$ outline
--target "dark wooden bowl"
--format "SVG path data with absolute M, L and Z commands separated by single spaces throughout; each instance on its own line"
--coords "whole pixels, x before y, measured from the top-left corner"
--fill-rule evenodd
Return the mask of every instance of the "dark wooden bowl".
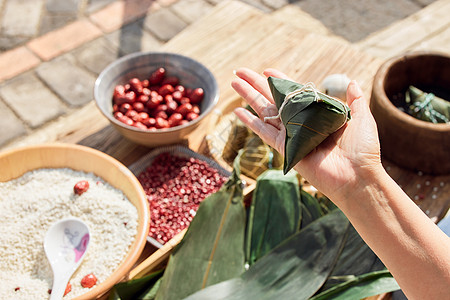
M 382 156 L 402 167 L 434 175 L 450 174 L 450 124 L 435 124 L 417 119 L 400 110 L 398 107 L 404 104 L 403 96 L 408 87 L 412 85 L 427 92 L 432 92 L 436 95 L 446 100 L 450 100 L 450 57 L 446 54 L 426 52 L 414 52 L 389 59 L 383 64 L 375 75 L 371 99 L 370 107 L 378 126 Z

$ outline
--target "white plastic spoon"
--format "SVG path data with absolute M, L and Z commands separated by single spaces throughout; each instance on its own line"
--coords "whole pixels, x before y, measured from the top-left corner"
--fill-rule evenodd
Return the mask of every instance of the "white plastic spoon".
M 62 299 L 68 282 L 75 271 L 81 263 L 88 248 L 90 237 L 88 226 L 81 220 L 77 218 L 71 217 L 59 221 L 53 224 L 49 229 L 46 234 L 44 242 L 44 249 L 53 271 L 53 285 L 50 300 L 58 299 Z

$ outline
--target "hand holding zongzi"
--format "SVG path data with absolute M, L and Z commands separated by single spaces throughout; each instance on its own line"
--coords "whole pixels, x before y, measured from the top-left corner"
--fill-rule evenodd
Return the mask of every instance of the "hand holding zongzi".
M 345 124 L 337 131 L 321 142 L 307 155 L 293 167 L 313 185 L 325 194 L 341 190 L 343 186 L 349 184 L 348 178 L 355 178 L 360 169 L 360 166 L 365 165 L 364 169 L 377 168 L 381 166 L 380 157 L 380 149 L 375 122 L 356 82 L 350 82 L 347 99 L 352 113 L 352 120 Z M 270 119 L 264 122 L 264 118 L 277 115 L 278 111 L 266 78 L 248 69 L 241 69 L 236 72 L 238 78 L 233 81 L 232 86 L 249 104 L 256 112 L 260 118 L 255 116 L 244 109 L 240 108 L 235 111 L 238 116 L 248 127 L 259 135 L 268 144 L 286 156 L 285 149 L 286 128 L 280 119 Z M 272 76 L 277 78 L 288 79 L 287 76 L 276 70 L 270 69 L 263 74 L 268 77 Z M 339 114 L 336 126 L 340 127 L 346 115 Z
M 388 268 L 409 299 L 448 299 L 450 282 L 450 257 L 447 252 L 450 247 L 450 240 L 406 194 L 387 173 L 381 164 L 380 149 L 376 124 L 361 90 L 356 82 L 352 81 L 347 88 L 347 100 L 352 113 L 352 119 L 335 132 L 330 135 L 293 167 L 314 186 L 330 198 L 346 215 L 360 235 Z M 235 109 L 235 113 L 247 126 L 261 137 L 265 142 L 284 154 L 285 146 L 286 128 L 280 118 L 270 119 L 265 123 L 263 118 L 277 115 L 278 111 L 266 78 L 248 69 L 239 69 L 235 74 L 239 77 L 232 82 L 233 88 L 243 97 L 256 112 L 258 117 L 242 108 Z M 263 75 L 286 79 L 287 75 L 275 70 L 266 70 Z

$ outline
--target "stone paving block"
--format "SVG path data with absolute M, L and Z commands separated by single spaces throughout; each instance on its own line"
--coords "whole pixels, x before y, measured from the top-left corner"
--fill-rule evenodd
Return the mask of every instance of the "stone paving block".
M 103 37 L 102 37 L 86 44 L 72 52 L 71 54 L 74 55 L 77 60 L 90 71 L 98 75 L 106 66 L 118 58 L 118 48 Z
M 428 6 L 430 4 L 431 4 L 437 0 L 412 0 L 416 3 L 423 7 Z
M 159 39 L 165 42 L 169 40 L 185 28 L 188 24 L 180 18 L 168 8 L 161 8 L 161 9 L 146 16 L 144 26 L 148 30 Z
M 93 13 L 116 1 L 117 0 L 88 0 L 86 6 L 86 12 L 89 14 Z
M 0 95 L 4 100 L 14 111 L 18 116 L 33 128 L 43 125 L 47 121 L 51 120 L 64 113 L 65 109 L 62 103 L 57 96 L 50 91 L 42 82 L 31 73 L 25 73 L 5 83 L 0 90 Z
M 121 54 L 129 54 L 135 52 L 157 51 L 161 46 L 162 42 L 157 39 L 152 35 L 143 29 L 144 18 L 125 26 L 118 30 L 106 35 L 106 38 L 113 44 L 120 49 Z
M 257 0 L 239 0 L 247 4 L 254 7 L 266 13 L 268 13 L 272 12 L 272 9 L 263 4 L 261 1 Z
M 81 45 L 102 35 L 101 30 L 87 20 L 79 20 L 62 28 L 55 30 L 44 35 L 29 42 L 27 46 L 34 52 L 44 60 L 49 60 L 55 57 L 73 49 Z
M 95 13 L 90 16 L 91 21 L 98 25 L 104 32 L 108 33 L 118 29 L 124 25 L 142 17 L 147 14 L 154 11 L 158 10 L 160 6 L 156 1 L 152 0 L 126 0 L 124 1 L 117 1 L 109 5 L 103 9 Z
M 25 127 L 20 119 L 16 117 L 12 110 L 11 110 L 0 100 L 0 126 L 1 130 L 0 139 L 0 147 L 4 146 L 8 142 L 15 138 L 19 137 L 27 133 Z
M 29 39 L 28 37 L 14 36 L 8 36 L 2 35 L 4 36 L 0 36 L 0 52 L 5 51 L 7 51 L 19 46 L 24 43 Z
M 68 14 L 54 14 L 46 13 L 42 18 L 40 25 L 39 31 L 39 35 L 43 35 L 49 32 L 67 25 L 68 24 L 76 20 L 76 15 L 72 14 L 66 15 Z
M 203 0 L 186 0 L 182 1 L 179 1 L 171 6 L 172 10 L 184 20 L 188 23 L 192 23 L 208 13 L 213 7 L 212 5 L 207 2 Z
M 292 1 L 286 0 L 262 0 L 262 3 L 267 6 L 271 8 L 272 9 L 277 10 L 289 4 Z
M 180 0 L 156 0 L 160 5 L 162 7 L 166 7 L 170 6 L 175 3 L 179 1 Z
M 27 48 L 23 47 L 17 48 L 0 54 L 0 82 L 13 77 L 38 65 L 41 61 L 31 52 Z
M 296 3 L 300 8 L 319 20 L 334 33 L 343 37 L 352 43 L 362 39 L 371 33 L 379 30 L 398 20 L 402 19 L 412 14 L 420 9 L 420 6 L 408 0 L 398 0 L 394 1 L 388 0 L 377 0 L 379 1 L 365 0 L 356 1 L 350 0 L 303 0 Z
M 20 36 L 34 36 L 37 32 L 38 25 L 40 20 L 41 10 L 43 4 L 43 0 L 8 0 L 5 2 L 5 6 L 2 18 L 2 30 L 4 34 L 11 36 L 15 35 Z
M 81 68 L 74 63 L 74 58 L 67 55 L 59 57 L 51 61 L 42 64 L 35 70 L 39 76 L 63 101 L 72 106 L 81 106 L 93 99 L 93 91 L 94 83 L 96 78 L 87 71 Z
M 80 0 L 46 0 L 46 10 L 49 12 L 78 12 L 80 5 L 82 1 Z

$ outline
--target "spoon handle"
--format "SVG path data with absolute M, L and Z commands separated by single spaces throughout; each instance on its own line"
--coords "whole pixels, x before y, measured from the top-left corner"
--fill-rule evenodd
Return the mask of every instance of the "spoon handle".
M 66 274 L 59 275 L 55 273 L 50 300 L 60 300 L 63 298 L 65 290 L 71 276 L 71 274 L 70 273 L 68 277 Z

